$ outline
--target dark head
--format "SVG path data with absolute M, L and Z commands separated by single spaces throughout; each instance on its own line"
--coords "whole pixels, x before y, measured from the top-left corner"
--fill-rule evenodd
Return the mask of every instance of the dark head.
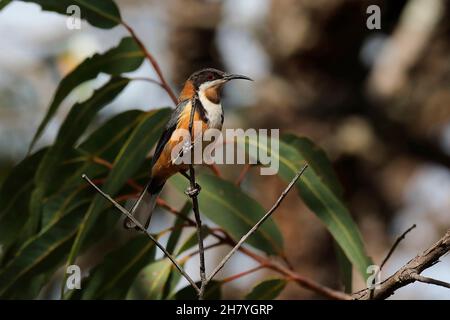
M 248 77 L 242 75 L 234 74 L 229 74 L 225 72 L 215 69 L 211 68 L 207 68 L 195 72 L 189 77 L 184 86 L 179 98 L 179 101 L 181 101 L 192 98 L 196 94 L 202 93 L 206 95 L 207 98 L 213 102 L 218 103 L 220 99 L 221 90 L 224 84 L 231 80 L 237 79 L 252 80 Z

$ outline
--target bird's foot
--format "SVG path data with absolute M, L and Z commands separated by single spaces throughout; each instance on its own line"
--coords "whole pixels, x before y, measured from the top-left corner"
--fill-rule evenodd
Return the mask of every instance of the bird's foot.
M 199 192 L 200 194 L 201 189 L 200 185 L 196 183 L 194 188 L 193 186 L 193 189 L 190 185 L 185 191 L 185 194 L 192 198 L 198 196 Z

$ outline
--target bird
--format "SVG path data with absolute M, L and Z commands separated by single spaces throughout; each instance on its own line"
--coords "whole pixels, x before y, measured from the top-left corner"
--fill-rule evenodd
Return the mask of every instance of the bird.
M 208 129 L 216 129 L 221 130 L 224 120 L 224 114 L 221 99 L 223 86 L 229 81 L 239 79 L 252 81 L 252 79 L 244 75 L 227 73 L 218 69 L 210 68 L 206 68 L 193 72 L 185 82 L 178 99 L 178 103 L 171 115 L 156 146 L 154 154 L 151 161 L 150 177 L 143 191 L 131 209 L 131 213 L 142 217 L 145 221 L 144 228 L 148 229 L 153 212 L 156 205 L 156 200 L 168 179 L 176 173 L 180 173 L 185 177 L 189 178 L 187 171 L 190 165 L 183 163 L 179 164 L 173 161 L 172 156 L 172 151 L 175 146 L 179 144 L 179 138 L 175 133 L 177 129 L 182 129 L 189 130 L 192 106 L 195 106 L 194 121 L 201 121 L 202 125 L 201 128 L 202 132 Z M 138 228 L 130 218 L 125 218 L 124 225 L 125 229 Z M 187 193 L 191 195 L 198 194 L 199 190 L 198 184 L 194 189 L 188 189 Z

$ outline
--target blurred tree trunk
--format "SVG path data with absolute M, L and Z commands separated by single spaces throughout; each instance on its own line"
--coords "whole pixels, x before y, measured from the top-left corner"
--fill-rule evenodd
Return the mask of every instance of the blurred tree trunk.
M 217 1 L 191 0 L 172 0 L 169 4 L 169 22 L 170 30 L 169 45 L 171 57 L 172 70 L 174 82 L 181 86 L 190 74 L 199 69 L 207 67 L 215 67 L 220 69 L 222 67 L 221 60 L 215 41 L 216 34 L 216 30 L 220 22 L 222 3 Z

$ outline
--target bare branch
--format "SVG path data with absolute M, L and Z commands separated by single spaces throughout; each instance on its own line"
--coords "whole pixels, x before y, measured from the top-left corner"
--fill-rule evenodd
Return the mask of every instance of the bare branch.
M 198 293 L 200 290 L 196 284 L 191 278 L 177 262 L 173 256 L 154 238 L 152 234 L 147 231 L 136 218 L 132 215 L 124 208 L 119 204 L 111 197 L 105 193 L 99 188 L 84 174 L 81 177 L 85 180 L 99 193 L 106 199 L 109 201 L 118 209 L 132 221 L 135 225 L 149 237 L 155 244 L 169 259 L 175 266 L 178 270 L 186 279 L 193 287 Z
M 246 233 L 232 249 L 222 260 L 218 265 L 208 277 L 207 279 L 207 283 L 213 279 L 215 275 L 219 272 L 228 261 L 231 257 L 242 245 L 259 227 L 265 220 L 271 216 L 274 211 L 278 208 L 284 198 L 306 169 L 308 166 L 306 163 L 303 167 L 295 176 L 284 191 L 282 193 L 270 210 Z
M 372 285 L 370 289 L 370 299 L 373 299 L 373 296 L 375 288 L 375 282 L 377 278 L 378 274 L 382 269 L 395 250 L 399 244 L 411 230 L 413 230 L 416 226 L 414 223 L 413 225 L 404 232 L 403 232 L 401 236 L 398 237 L 394 243 L 386 256 L 383 260 L 379 269 L 377 272 L 377 276 L 373 277 Z
M 160 80 L 160 84 L 168 94 L 176 106 L 177 104 L 177 98 L 165 79 L 159 66 L 159 65 L 156 60 L 153 56 L 147 49 L 135 32 L 126 22 L 122 21 L 122 24 L 127 30 L 134 39 L 144 53 L 151 64 L 153 68 L 157 74 Z
M 414 224 L 409 228 L 400 236 L 397 239 L 384 259 L 381 264 L 380 269 L 381 270 L 384 266 L 395 250 L 399 244 L 405 237 L 406 235 L 416 227 L 416 224 Z
M 431 278 L 422 276 L 418 274 L 414 274 L 414 272 L 411 276 L 417 281 L 429 284 L 432 284 L 444 287 L 450 289 L 450 283 L 449 283 Z
M 446 283 L 440 281 L 420 276 L 421 272 L 439 262 L 440 257 L 441 257 L 450 251 L 450 228 L 443 237 L 421 254 L 411 260 L 391 276 L 380 284 L 376 286 L 373 292 L 373 299 L 378 300 L 386 299 L 393 294 L 396 290 L 409 284 L 415 281 L 419 281 L 427 283 L 442 285 Z M 366 300 L 370 298 L 370 289 L 366 289 L 352 295 L 356 299 Z

